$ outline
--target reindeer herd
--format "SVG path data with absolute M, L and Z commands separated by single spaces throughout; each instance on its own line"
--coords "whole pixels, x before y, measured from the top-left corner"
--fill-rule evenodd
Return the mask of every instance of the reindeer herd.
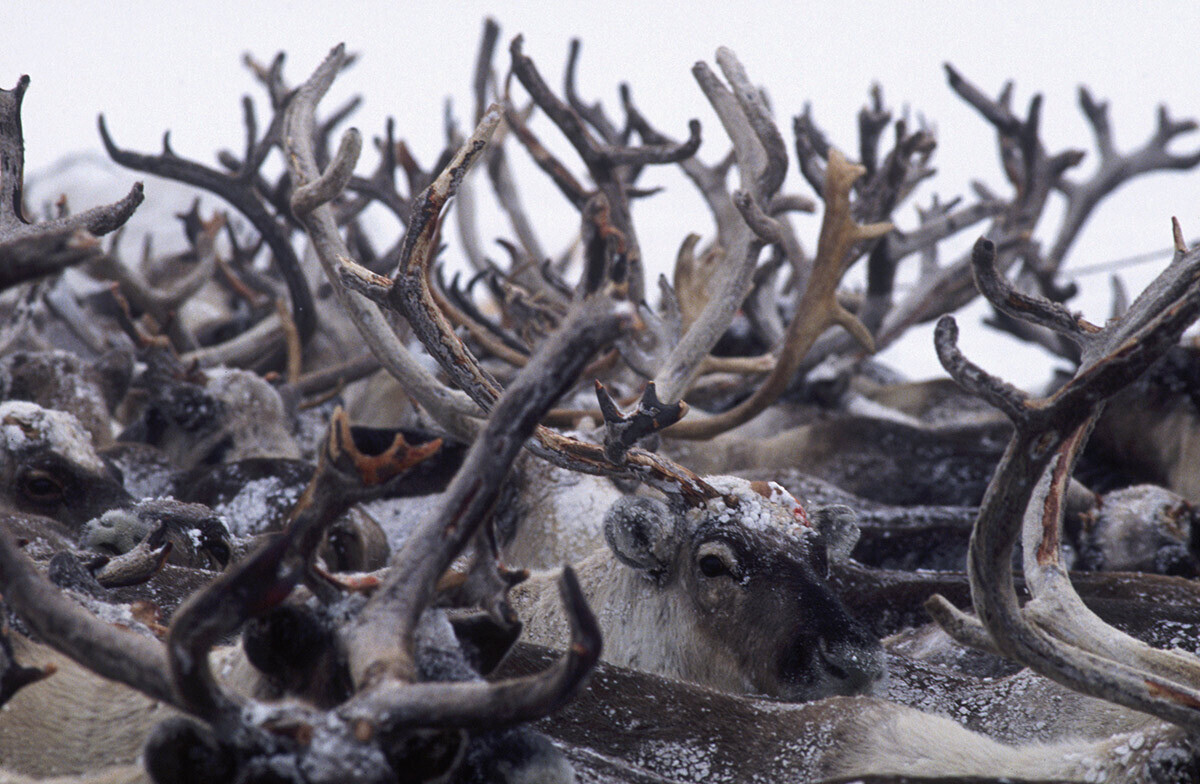
M 101 140 L 115 163 L 217 195 L 231 211 L 181 214 L 187 252 L 126 258 L 115 238 L 145 197 L 140 183 L 120 201 L 73 214 L 63 200 L 38 220 L 23 198 L 22 78 L 0 98 L 0 782 L 751 782 L 981 780 L 1200 781 L 1200 488 L 1199 347 L 1184 333 L 1200 315 L 1200 257 L 1174 223 L 1174 259 L 1137 298 L 1120 295 L 1103 327 L 1069 310 L 1060 267 L 1090 213 L 1105 196 L 1137 176 L 1200 164 L 1168 147 L 1196 125 L 1161 112 L 1153 137 L 1131 153 L 1116 150 L 1105 104 L 1080 91 L 1100 162 L 1089 178 L 1073 174 L 1084 153 L 1048 150 L 1040 137 L 1041 96 L 1019 114 L 1009 85 L 993 99 L 948 65 L 949 86 L 996 130 L 1006 194 L 978 185 L 970 202 L 934 200 L 904 229 L 898 211 L 934 173 L 935 133 L 887 110 L 878 87 L 860 114 L 857 145 L 838 147 L 807 110 L 793 119 L 793 157 L 763 93 L 728 49 L 692 71 L 731 144 L 695 121 L 677 138 L 657 128 L 622 84 L 620 119 L 575 92 L 580 44 L 572 43 L 561 94 L 548 85 L 518 36 L 497 72 L 498 26 L 487 21 L 475 69 L 473 127 L 465 136 L 447 113 L 446 150 L 426 169 L 387 123 L 374 172 L 361 173 L 362 135 L 338 129 L 357 103 L 318 112 L 328 87 L 353 60 L 339 45 L 299 87 L 284 80 L 284 58 L 247 64 L 268 95 L 269 123 L 244 99 L 245 147 L 209 166 L 164 148 L 154 156 L 121 148 L 101 117 Z M 682 240 L 672 276 L 649 282 L 630 206 L 656 194 L 641 175 L 678 165 L 708 205 L 713 223 Z M 1074 368 L 1039 395 L 1015 388 L 962 354 L 953 312 L 982 294 L 998 328 L 1044 347 Z M 528 155 L 579 214 L 580 233 L 564 252 L 545 250 L 509 160 Z M 870 357 L 914 325 L 936 320 L 934 349 L 953 381 L 911 382 Z M 364 216 L 382 209 L 402 227 L 384 248 Z M 485 182 L 508 225 L 480 228 Z M 586 173 L 542 144 L 546 131 L 563 135 Z M 791 157 L 817 200 L 783 189 Z M 963 231 L 980 237 L 961 258 L 941 258 Z M 821 214 L 812 252 L 799 239 L 808 212 Z M 865 291 L 842 280 L 856 263 L 866 268 Z M 1046 226 L 1048 202 L 1066 202 L 1058 228 Z M 483 238 L 498 235 L 504 262 L 488 256 Z

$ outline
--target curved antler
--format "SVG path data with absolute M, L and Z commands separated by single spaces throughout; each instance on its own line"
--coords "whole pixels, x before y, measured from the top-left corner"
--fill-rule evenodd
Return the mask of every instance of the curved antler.
M 1173 652 L 1156 651 L 1108 626 L 1086 609 L 1072 587 L 1058 553 L 1065 492 L 1070 473 L 1104 401 L 1136 378 L 1177 341 L 1182 333 L 1200 314 L 1200 252 L 1178 251 L 1170 266 L 1158 276 L 1121 319 L 1100 330 L 1039 297 L 1019 296 L 996 275 L 994 243 L 980 238 L 973 253 L 981 290 L 995 306 L 1060 332 L 1081 346 L 1083 361 L 1074 378 L 1048 398 L 1034 399 L 970 363 L 956 347 L 957 330 L 952 316 L 939 321 L 934 340 L 943 365 L 960 384 L 996 405 L 1014 424 L 1014 433 L 986 492 L 971 539 L 968 563 L 972 600 L 980 621 L 969 620 L 938 595 L 930 600 L 930 611 L 951 635 L 969 646 L 984 628 L 996 650 L 1073 689 L 1163 718 L 1194 731 L 1200 730 L 1200 659 Z M 1034 598 L 1023 608 L 1018 605 L 1011 568 L 1011 553 L 1023 525 L 1025 573 Z

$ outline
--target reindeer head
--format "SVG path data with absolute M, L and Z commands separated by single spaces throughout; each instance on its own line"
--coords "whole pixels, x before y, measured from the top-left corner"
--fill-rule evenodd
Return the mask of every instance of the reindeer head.
M 116 477 L 95 451 L 91 437 L 75 417 L 68 413 L 46 409 L 34 403 L 22 401 L 0 402 L 0 507 L 49 517 L 70 528 L 77 527 L 113 507 L 127 504 L 132 501 Z
M 862 624 L 852 619 L 826 582 L 829 558 L 845 556 L 858 536 L 852 513 L 847 507 L 825 507 L 810 516 L 792 495 L 775 483 L 751 482 L 730 476 L 705 479 L 721 496 L 691 508 L 644 497 L 627 497 L 614 504 L 605 521 L 606 539 L 618 559 L 644 576 L 662 602 L 662 616 L 673 620 L 676 626 L 646 631 L 665 638 L 678 650 L 677 674 L 686 679 L 735 691 L 748 691 L 795 701 L 871 691 L 886 675 L 881 646 Z

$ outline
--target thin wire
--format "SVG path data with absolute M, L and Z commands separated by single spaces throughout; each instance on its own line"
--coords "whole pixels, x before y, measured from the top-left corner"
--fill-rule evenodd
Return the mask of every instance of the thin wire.
M 1165 248 L 1118 259 L 1102 262 L 1073 269 L 1066 269 L 1062 271 L 1064 276 L 1072 278 L 1079 278 L 1114 271 L 1128 267 L 1138 265 L 1169 258 L 1173 256 L 1174 248 Z M 1200 242 L 1200 239 L 1194 239 L 1188 242 L 1188 247 L 1193 247 Z

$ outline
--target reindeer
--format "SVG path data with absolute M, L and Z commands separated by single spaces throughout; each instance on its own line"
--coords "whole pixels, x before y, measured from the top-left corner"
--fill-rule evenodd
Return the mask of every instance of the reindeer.
M 805 701 L 835 694 L 871 693 L 887 674 L 881 647 L 863 625 L 851 618 L 825 581 L 829 560 L 847 554 L 857 534 L 849 508 L 824 508 L 810 516 L 790 494 L 778 485 L 748 482 L 732 477 L 708 477 L 706 481 L 724 494 L 710 503 L 694 508 L 633 495 L 616 502 L 604 518 L 604 531 L 609 546 L 577 563 L 577 575 L 604 632 L 606 661 L 734 693 L 760 694 L 784 700 Z M 513 603 L 524 620 L 526 640 L 550 646 L 562 639 L 566 619 L 552 605 L 547 587 L 555 575 L 543 572 L 514 588 Z
M 898 128 L 896 149 L 880 162 L 876 143 L 890 119 L 878 104 L 863 117 L 863 167 L 851 164 L 802 117 L 796 121 L 801 170 L 827 204 L 816 259 L 804 259 L 785 215 L 801 204 L 781 191 L 788 156 L 765 102 L 730 51 L 717 53 L 725 84 L 702 63 L 695 75 L 735 142 L 730 162 L 709 167 L 695 160 L 699 126 L 680 144 L 655 131 L 623 94 L 630 134 L 578 99 L 569 75 L 565 103 L 548 89 L 517 39 L 511 50 L 513 76 L 581 154 L 596 188 L 588 189 L 539 144 L 514 104 L 478 112 L 479 126 L 444 170 L 411 202 L 385 197 L 407 225 L 394 278 L 361 265 L 339 228 L 361 205 L 342 197 L 348 185 L 382 200 L 379 181 L 355 181 L 360 135 L 348 131 L 322 171 L 314 108 L 346 60 L 339 47 L 295 93 L 284 88 L 278 65 L 263 71 L 278 115 L 261 141 L 251 116 L 246 155 L 224 179 L 270 245 L 289 284 L 298 335 L 311 335 L 314 327 L 280 223 L 303 225 L 335 296 L 382 365 L 444 432 L 474 445 L 438 507 L 393 558 L 379 582 L 330 579 L 313 567 L 313 554 L 343 486 L 319 470 L 282 536 L 220 577 L 177 612 L 164 645 L 118 633 L 64 601 L 0 537 L 0 590 L 34 633 L 87 666 L 192 716 L 153 732 L 145 756 L 156 778 L 170 779 L 191 759 L 209 780 L 266 775 L 297 781 L 393 778 L 399 765 L 439 766 L 462 728 L 509 726 L 559 707 L 599 655 L 598 631 L 571 570 L 562 573 L 573 639 L 561 664 L 531 681 L 449 684 L 423 680 L 417 661 L 421 618 L 451 560 L 470 542 L 475 556 L 466 575 L 442 587 L 508 622 L 504 591 L 517 577 L 495 563 L 496 544 L 483 523 L 521 446 L 560 467 L 642 484 L 663 495 L 619 500 L 610 515 L 614 554 L 655 569 L 656 564 L 698 586 L 689 594 L 723 610 L 743 600 L 723 573 L 748 568 L 745 553 L 811 545 L 776 561 L 792 578 L 820 576 L 823 547 L 791 531 L 790 499 L 779 492 L 782 507 L 736 480 L 703 477 L 643 446 L 659 439 L 706 439 L 750 421 L 779 398 L 805 364 L 845 352 L 842 335 L 824 335 L 835 324 L 868 349 L 964 297 L 972 272 L 995 307 L 1066 335 L 1081 347 L 1078 376 L 1047 400 L 1032 400 L 972 365 L 956 351 L 953 321 L 939 324 L 936 347 L 950 374 L 1013 421 L 1013 435 L 982 500 L 968 559 L 975 620 L 939 601 L 929 609 L 957 640 L 1001 652 L 1078 690 L 1149 713 L 1178 726 L 1140 721 L 1134 734 L 1046 747 L 1004 747 L 949 722 L 873 697 L 837 697 L 777 712 L 778 721 L 762 719 L 756 703 L 642 675 L 623 683 L 695 695 L 693 719 L 713 707 L 801 740 L 803 752 L 780 748 L 776 738 L 718 726 L 754 770 L 770 769 L 769 758 L 793 761 L 791 775 L 1032 773 L 1076 779 L 1164 776 L 1195 770 L 1196 663 L 1184 654 L 1148 650 L 1096 621 L 1072 592 L 1058 552 L 1060 521 L 1070 470 L 1100 404 L 1172 344 L 1200 308 L 1194 258 L 1177 234 L 1177 261 L 1122 320 L 1102 330 L 1038 298 L 1015 292 L 1001 274 L 1019 257 L 1051 190 L 1065 190 L 1071 203 L 1063 235 L 1068 241 L 1099 197 L 1132 174 L 1119 171 L 1079 185 L 1060 180 L 1077 155 L 1048 155 L 1037 138 L 1038 103 L 1023 121 L 949 70 L 951 85 L 995 124 L 1017 196 L 1011 203 L 929 222 L 917 239 L 890 234 L 889 212 L 926 175 L 932 135 Z M 487 144 L 501 117 L 581 213 L 584 272 L 575 292 L 538 267 L 533 238 L 524 237 L 512 275 L 495 286 L 520 317 L 511 331 L 430 284 L 442 210 L 482 155 L 499 183 L 505 170 Z M 214 645 L 293 591 L 301 581 L 327 611 L 346 689 L 299 695 L 290 676 L 278 690 L 296 701 L 269 702 L 216 679 L 207 656 Z M 678 161 L 699 186 L 718 223 L 718 242 L 696 256 L 697 240 L 685 242 L 674 286 L 679 313 L 645 307 L 642 262 L 628 204 L 642 169 Z M 621 361 L 654 384 L 621 406 L 600 386 L 597 411 L 559 409 L 555 421 L 604 421 L 593 442 L 536 423 L 592 358 L 592 371 Z M 966 263 L 933 271 L 894 309 L 890 280 L 897 260 L 953 233 L 967 217 L 999 217 Z M 269 220 L 256 168 L 276 144 L 287 159 L 288 215 Z M 770 355 L 718 358 L 711 351 L 745 304 Z M 870 249 L 873 282 L 868 296 L 853 314 L 836 294 L 844 267 Z M 816 658 L 827 676 L 847 664 L 845 628 L 810 652 L 782 645 L 785 658 Z M 384 313 L 400 314 L 455 388 L 449 388 L 408 350 Z M 768 281 L 785 261 L 794 269 L 796 297 L 785 329 Z M 1025 519 L 1024 569 L 1034 600 L 1020 609 L 1010 569 L 1016 528 Z M 1175 166 L 1164 145 L 1181 130 L 1163 115 L 1160 133 L 1134 171 Z M 712 414 L 688 409 L 683 397 L 721 398 L 719 373 L 742 376 L 723 388 L 741 401 Z M 359 481 L 383 468 L 353 452 L 340 434 L 327 461 L 349 460 Z M 168 149 L 155 160 L 118 151 L 103 130 L 113 156 L 199 177 Z M 1084 106 L 1100 140 L 1106 170 L 1116 163 L 1103 110 L 1088 98 Z M 487 372 L 454 326 L 492 355 L 523 369 Z M 697 522 L 694 553 L 665 533 Z M 876 679 L 878 662 L 848 678 L 854 690 Z M 768 245 L 782 262 L 760 275 L 757 258 Z M 724 181 L 735 159 L 743 188 L 729 194 Z M 755 691 L 775 688 L 767 676 L 743 677 Z M 641 546 L 638 532 L 654 531 L 656 547 Z M 355 586 L 374 590 L 369 600 L 353 596 Z M 1055 243 L 1050 274 L 1066 245 Z M 287 652 L 268 644 L 268 661 Z M 814 692 L 838 691 L 828 678 Z M 751 572 L 753 588 L 768 580 Z
M 329 710 L 292 703 L 258 703 L 215 678 L 207 657 L 215 641 L 286 597 L 302 578 L 321 580 L 308 570 L 322 531 L 355 497 L 355 483 L 384 481 L 402 473 L 432 450 L 408 450 L 400 439 L 381 456 L 365 456 L 354 448 L 345 418 L 334 422 L 321 465 L 284 536 L 254 554 L 193 598 L 176 613 L 165 646 L 130 633 L 116 631 L 61 596 L 34 571 L 7 534 L 0 534 L 0 592 L 33 632 L 80 663 L 143 693 L 141 712 L 151 712 L 157 700 L 189 714 L 203 723 L 170 721 L 153 734 L 145 753 L 147 766 L 156 781 L 172 780 L 187 769 L 203 780 L 223 780 L 240 770 L 244 776 L 266 767 L 298 781 L 342 780 L 350 773 L 366 780 L 388 780 L 409 755 L 421 765 L 438 764 L 431 747 L 448 748 L 441 765 L 456 766 L 457 728 L 509 725 L 557 704 L 576 687 L 599 653 L 599 637 L 571 573 L 564 575 L 564 599 L 572 604 L 574 646 L 561 665 L 538 678 L 502 683 L 411 683 L 420 677 L 413 641 L 437 579 L 483 521 L 512 459 L 540 414 L 558 394 L 562 381 L 583 365 L 580 358 L 614 337 L 629 320 L 629 307 L 601 293 L 584 302 L 573 322 L 538 356 L 498 403 L 495 415 L 469 453 L 442 509 L 399 556 L 373 598 L 362 605 L 355 621 L 337 627 L 346 675 L 357 690 L 351 696 L 309 695 L 317 707 L 334 699 Z M 385 616 L 410 626 L 392 639 Z M 244 595 L 261 608 L 254 612 L 238 598 Z M 307 655 L 307 651 L 283 651 L 280 655 Z M 65 707 L 62 695 L 48 705 Z M 36 701 L 37 684 L 26 687 Z
M 35 403 L 14 400 L 0 403 L 0 509 L 44 515 L 68 532 L 75 532 L 85 523 L 114 507 L 128 504 L 134 501 L 93 447 L 91 436 L 71 413 L 44 409 Z

